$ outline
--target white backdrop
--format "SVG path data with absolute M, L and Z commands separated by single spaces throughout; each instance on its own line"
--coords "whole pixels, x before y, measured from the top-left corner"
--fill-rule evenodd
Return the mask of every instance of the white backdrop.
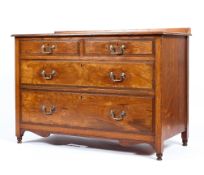
M 204 24 L 203 19 L 204 13 L 202 0 L 153 0 L 103 0 L 99 1 L 95 0 L 60 0 L 56 1 L 52 0 L 1 0 L 0 3 L 0 174 L 12 174 L 17 173 L 34 175 L 35 174 L 99 174 L 145 174 L 167 174 L 178 173 L 178 174 L 203 172 L 204 140 L 204 129 L 203 125 L 204 121 L 204 96 L 203 92 L 204 88 L 204 60 L 202 50 L 204 46 Z M 17 145 L 15 135 L 14 67 L 14 40 L 10 35 L 16 33 L 48 33 L 58 30 L 128 29 L 149 28 L 161 28 L 163 27 L 191 27 L 193 36 L 190 39 L 190 135 L 188 147 L 182 147 L 180 136 L 176 136 L 165 143 L 164 157 L 162 162 L 156 161 L 152 149 L 148 145 L 144 145 L 144 147 L 136 146 L 136 150 L 137 154 L 121 150 L 117 151 L 98 149 L 104 142 L 93 143 L 90 138 L 89 143 L 89 148 L 84 147 L 80 148 L 68 145 L 70 139 L 63 136 L 52 136 L 47 139 L 43 139 L 31 133 L 25 133 L 23 140 L 25 143 L 21 145 Z M 115 143 L 106 143 L 107 148 L 115 147 Z M 72 141 L 83 145 L 83 142 L 79 141 L 75 138 L 71 138 Z

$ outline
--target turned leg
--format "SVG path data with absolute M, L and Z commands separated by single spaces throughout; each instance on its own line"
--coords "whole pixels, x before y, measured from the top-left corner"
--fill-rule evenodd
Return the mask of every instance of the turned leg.
M 16 135 L 17 139 L 17 143 L 19 144 L 22 143 L 22 138 L 24 134 L 25 131 L 24 130 L 20 130 Z
M 160 160 L 158 161 L 162 160 L 163 152 L 163 142 L 160 138 L 159 140 L 156 140 L 155 147 L 156 154 L 157 160 Z
M 162 160 L 162 158 L 163 154 L 161 153 L 156 153 L 157 159 L 158 160 Z
M 181 135 L 183 146 L 187 146 L 188 140 L 188 133 L 189 132 L 185 131 L 181 133 Z
M 17 142 L 18 144 L 22 143 L 22 136 L 18 137 L 17 138 Z

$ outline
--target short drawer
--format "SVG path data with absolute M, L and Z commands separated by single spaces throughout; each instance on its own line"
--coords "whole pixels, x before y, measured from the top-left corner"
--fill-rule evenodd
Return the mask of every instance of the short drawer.
M 53 85 L 60 85 L 77 86 L 111 88 L 131 88 L 152 89 L 153 85 L 153 62 L 121 63 L 98 63 L 76 62 L 71 62 L 61 61 L 57 62 L 51 61 L 21 61 L 21 83 L 23 84 L 46 85 L 44 84 Z
M 153 110 L 152 109 L 153 101 L 152 97 L 117 96 L 112 95 L 86 94 L 82 94 L 63 92 L 57 92 L 23 91 L 21 96 L 22 104 L 22 123 L 29 123 L 64 127 L 79 128 L 86 128 L 91 129 L 112 131 L 121 132 L 129 132 L 152 133 Z
M 152 55 L 153 53 L 153 40 L 129 39 L 123 39 L 113 40 L 115 39 L 104 40 L 88 39 L 90 40 L 85 40 L 84 45 L 84 54 L 90 56 L 127 56 L 146 55 Z
M 72 56 L 79 55 L 79 42 L 76 40 L 68 40 L 70 39 L 64 40 L 56 40 L 58 39 L 44 40 L 35 39 L 33 40 L 21 40 L 20 43 L 20 53 L 21 57 L 26 58 L 30 56 L 42 56 L 40 57 L 47 56 L 51 56 L 49 57 L 56 56 L 60 56 L 67 55 Z

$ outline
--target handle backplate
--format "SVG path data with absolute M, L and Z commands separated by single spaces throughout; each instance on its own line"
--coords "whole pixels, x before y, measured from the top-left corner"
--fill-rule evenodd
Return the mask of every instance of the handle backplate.
M 55 48 L 56 48 L 55 45 L 47 45 L 43 44 L 41 47 L 41 52 L 44 54 L 52 54 Z
M 54 106 L 50 106 L 49 109 L 44 105 L 41 106 L 41 111 L 46 115 L 51 115 L 56 111 L 56 107 Z
M 110 54 L 115 55 L 123 55 L 125 50 L 125 45 L 124 44 L 119 47 L 117 49 L 115 46 L 111 45 L 109 46 Z
M 119 121 L 123 120 L 126 115 L 126 113 L 127 112 L 123 111 L 118 115 L 120 116 L 116 116 L 115 112 L 112 110 L 111 109 L 110 114 L 111 116 L 114 120 Z
M 112 72 L 110 72 L 109 75 L 110 79 L 114 82 L 123 82 L 125 80 L 126 76 L 126 75 L 123 71 L 120 75 L 120 77 L 121 78 L 117 79 L 114 73 Z
M 43 69 L 40 74 L 41 74 L 41 75 L 45 80 L 49 80 L 54 79 L 52 78 L 56 75 L 56 71 L 54 70 L 51 71 L 51 73 L 46 73 L 45 69 L 44 71 Z

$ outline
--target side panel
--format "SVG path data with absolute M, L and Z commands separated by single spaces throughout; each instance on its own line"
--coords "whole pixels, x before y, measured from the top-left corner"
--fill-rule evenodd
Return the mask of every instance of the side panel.
M 164 36 L 162 39 L 162 47 L 161 70 L 161 108 L 162 126 L 163 140 L 173 136 L 177 134 L 185 131 L 187 127 L 187 98 L 188 94 L 187 85 L 187 45 L 187 37 L 181 36 Z

